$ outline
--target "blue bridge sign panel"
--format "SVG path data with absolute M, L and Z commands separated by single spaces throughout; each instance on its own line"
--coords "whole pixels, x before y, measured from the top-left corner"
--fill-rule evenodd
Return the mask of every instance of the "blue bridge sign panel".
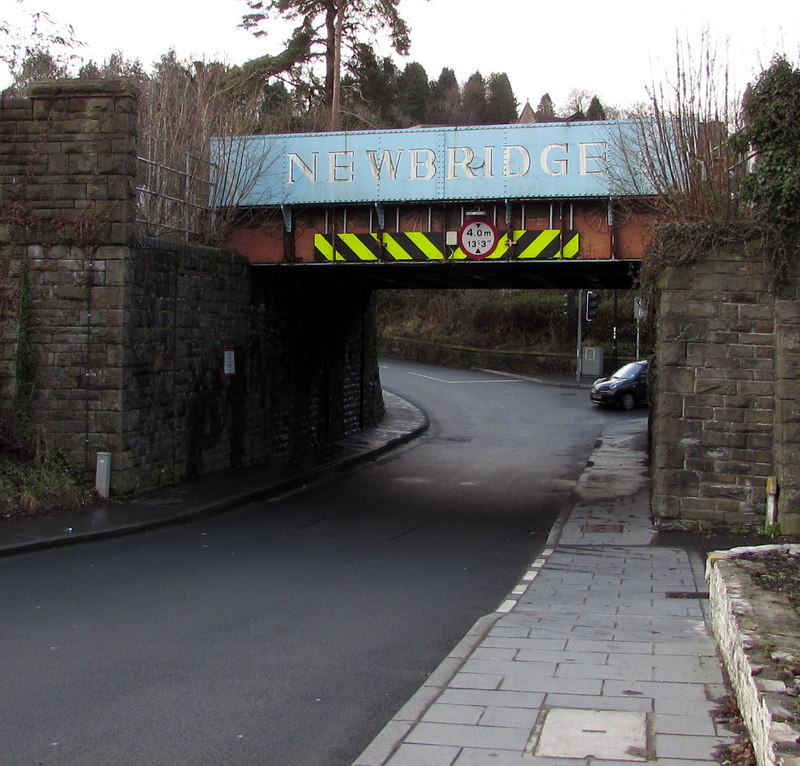
M 260 206 L 502 199 L 594 198 L 643 194 L 633 181 L 636 174 L 630 170 L 629 152 L 624 151 L 625 122 L 585 122 L 524 125 L 478 126 L 376 131 L 294 134 L 218 138 L 213 141 L 213 158 L 218 168 L 216 205 Z

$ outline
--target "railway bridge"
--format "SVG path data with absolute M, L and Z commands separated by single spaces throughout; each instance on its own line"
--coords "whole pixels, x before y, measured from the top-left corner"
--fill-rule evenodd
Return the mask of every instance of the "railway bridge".
M 211 248 L 154 235 L 140 224 L 144 184 L 136 139 L 138 96 L 136 86 L 125 81 L 63 81 L 34 83 L 28 97 L 0 100 L 0 201 L 6 222 L 0 229 L 0 392 L 0 416 L 6 422 L 22 416 L 44 439 L 90 469 L 111 466 L 107 492 L 125 494 L 232 467 L 304 462 L 341 437 L 376 424 L 382 416 L 373 292 L 382 287 L 432 287 L 628 288 L 632 283 L 647 236 L 643 217 L 630 214 L 638 199 L 621 158 L 618 124 L 598 122 L 218 138 L 212 149 L 219 177 L 210 201 L 211 214 L 236 212 L 225 248 Z
M 631 212 L 643 195 L 634 182 L 625 143 L 633 140 L 632 126 L 617 122 L 569 122 L 540 124 L 463 127 L 425 127 L 400 130 L 280 135 L 216 139 L 214 151 L 222 182 L 216 192 L 215 204 L 240 210 L 239 223 L 229 235 L 228 244 L 256 266 L 307 278 L 339 280 L 376 287 L 453 287 L 630 288 L 643 252 L 646 238 L 646 217 Z

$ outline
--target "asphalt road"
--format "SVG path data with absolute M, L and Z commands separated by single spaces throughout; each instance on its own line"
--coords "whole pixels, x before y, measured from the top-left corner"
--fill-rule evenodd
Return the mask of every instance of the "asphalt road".
M 432 421 L 428 434 L 384 459 L 339 478 L 269 502 L 257 503 L 212 519 L 137 536 L 0 559 L 1 765 L 67 764 L 77 766 L 208 764 L 216 765 L 345 766 L 354 759 L 480 616 L 495 610 L 542 545 L 605 424 L 644 413 L 603 412 L 591 407 L 586 391 L 543 386 L 493 375 L 393 363 L 381 369 L 385 387 L 424 407 Z

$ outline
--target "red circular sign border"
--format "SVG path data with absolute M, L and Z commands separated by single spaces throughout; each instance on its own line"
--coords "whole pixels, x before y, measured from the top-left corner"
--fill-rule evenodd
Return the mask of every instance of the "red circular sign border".
M 500 239 L 500 232 L 488 216 L 475 216 L 469 218 L 463 223 L 458 232 L 458 247 L 465 253 L 469 259 L 480 260 L 487 258 L 496 250 L 499 245 Z M 484 254 L 473 254 L 467 251 L 463 245 L 463 234 L 468 225 L 482 223 L 488 226 L 494 232 L 494 246 Z

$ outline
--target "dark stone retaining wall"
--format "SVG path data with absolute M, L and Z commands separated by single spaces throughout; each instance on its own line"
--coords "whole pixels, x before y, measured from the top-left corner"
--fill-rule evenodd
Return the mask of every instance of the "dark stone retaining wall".
M 135 224 L 135 88 L 114 81 L 38 83 L 30 98 L 0 102 L 0 134 L 6 138 L 0 158 L 0 310 L 3 322 L 0 338 L 0 415 L 22 415 L 41 438 L 93 469 L 98 450 L 112 453 L 112 493 L 149 489 L 193 476 L 240 465 L 306 461 L 342 436 L 376 424 L 384 413 L 378 376 L 374 303 L 368 291 L 285 282 L 223 250 L 139 238 Z M 232 352 L 236 372 L 225 369 L 225 351 Z M 18 363 L 21 349 L 31 361 L 27 367 Z

